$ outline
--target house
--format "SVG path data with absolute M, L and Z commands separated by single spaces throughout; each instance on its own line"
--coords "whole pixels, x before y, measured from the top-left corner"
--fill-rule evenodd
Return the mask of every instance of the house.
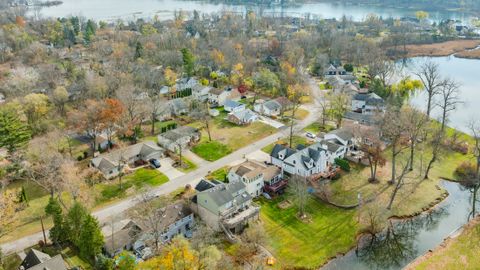
M 385 109 L 385 105 L 384 101 L 381 97 L 374 93 L 359 93 L 354 95 L 352 99 L 351 105 L 351 109 L 353 112 L 365 114 L 374 114 L 378 112 L 383 112 Z
M 345 69 L 342 66 L 336 67 L 334 65 L 330 65 L 326 70 L 324 75 L 327 76 L 345 75 L 347 75 L 347 73 Z
M 185 204 L 179 202 L 174 204 L 170 205 L 159 210 L 161 218 L 160 222 L 156 229 L 160 231 L 159 238 L 159 242 L 166 243 L 172 240 L 175 236 L 180 235 L 186 238 L 192 238 L 192 230 L 195 224 L 193 213 Z M 147 229 L 148 229 L 148 225 L 144 225 Z
M 347 151 L 353 149 L 354 145 L 354 141 L 355 137 L 351 129 L 345 128 L 341 128 L 332 131 L 324 135 L 324 141 L 326 141 L 334 143 L 340 145 L 344 147 L 346 152 Z
M 285 172 L 291 175 L 297 175 L 305 177 L 309 177 L 317 175 L 322 175 L 331 171 L 336 158 L 343 158 L 347 152 L 347 148 L 333 138 L 331 139 L 323 140 L 307 147 L 302 146 L 294 149 L 279 144 L 275 145 L 270 155 L 272 164 L 281 168 Z
M 189 89 L 191 90 L 196 86 L 200 84 L 197 79 L 196 79 L 192 77 L 188 78 L 182 78 L 176 81 L 175 87 L 176 91 L 185 91 Z
M 39 251 L 35 249 L 31 249 L 26 255 L 21 264 L 19 269 L 28 270 L 44 270 L 48 269 L 55 270 L 67 270 L 68 268 L 66 263 L 63 259 L 61 253 L 53 257 L 45 253 Z
M 116 177 L 123 169 L 123 164 L 132 164 L 138 161 L 148 162 L 148 160 L 153 159 L 158 159 L 162 157 L 164 153 L 164 150 L 151 141 L 147 141 L 133 145 L 120 149 L 115 150 L 109 153 L 100 155 L 92 159 L 90 165 L 100 170 L 104 176 L 108 179 Z
M 293 103 L 286 97 L 284 97 L 282 96 L 277 98 L 273 101 L 275 101 L 281 105 L 281 113 L 285 112 L 283 111 L 291 110 L 293 107 Z
M 228 87 L 222 90 L 217 88 L 214 88 L 210 89 L 208 97 L 208 101 L 212 106 L 219 107 L 224 106 L 226 100 L 228 99 L 232 100 L 237 101 L 241 99 L 241 95 L 237 88 Z
M 370 125 L 368 126 L 376 125 L 379 121 L 379 119 L 377 115 L 373 114 L 364 114 L 350 111 L 345 113 L 344 118 L 352 121 L 355 123 L 357 123 L 363 125 Z
M 243 104 L 239 102 L 233 100 L 227 99 L 224 104 L 224 110 L 228 112 L 239 112 L 245 110 L 246 108 L 245 104 Z
M 232 112 L 228 114 L 227 119 L 228 121 L 237 125 L 247 125 L 256 121 L 259 119 L 258 115 L 249 109 L 247 109 L 240 111 Z
M 136 223 L 130 219 L 124 219 L 116 222 L 108 224 L 102 228 L 102 233 L 104 236 L 104 243 L 103 250 L 105 254 L 112 258 L 120 253 L 125 250 L 132 251 L 135 245 L 140 238 L 144 230 Z
M 258 100 L 254 106 L 254 111 L 266 116 L 277 116 L 281 114 L 282 110 L 282 105 L 278 102 L 275 100 L 266 101 L 266 102 L 262 100 Z
M 205 85 L 197 84 L 199 85 L 195 85 L 192 89 L 192 97 L 196 100 L 201 102 L 205 102 L 207 101 L 209 97 L 209 93 L 212 88 L 213 87 L 207 86 L 203 86 Z
M 110 147 L 110 143 L 112 145 L 114 144 L 113 140 L 112 142 L 109 141 L 108 136 L 105 132 L 104 132 L 96 136 L 95 137 L 95 144 L 98 149 L 95 150 L 106 150 Z
M 187 114 L 189 111 L 189 106 L 184 98 L 176 98 L 178 99 L 174 99 L 170 100 L 169 105 L 171 112 L 172 115 L 174 115 L 178 116 Z
M 249 221 L 254 219 L 258 219 L 260 207 L 254 204 L 245 184 L 241 181 L 234 181 L 227 184 L 225 183 L 212 184 L 214 186 L 198 193 L 192 200 L 192 210 L 210 227 L 216 231 L 224 231 L 229 236 L 233 233 L 237 233 L 241 232 Z
M 192 145 L 192 144 L 196 143 L 200 140 L 201 134 L 198 129 L 188 126 L 183 126 L 166 132 L 161 134 L 157 136 L 158 145 L 165 149 L 170 150 L 168 151 L 176 152 L 180 149 L 185 149 Z
M 242 181 L 246 185 L 247 191 L 252 197 L 257 197 L 261 195 L 266 185 L 271 189 L 273 185 L 279 183 L 283 178 L 281 169 L 275 166 L 267 166 L 255 161 L 248 160 L 240 164 L 231 168 L 227 176 L 227 177 L 230 182 L 238 181 Z M 286 181 L 281 183 L 285 185 L 282 187 L 286 187 Z

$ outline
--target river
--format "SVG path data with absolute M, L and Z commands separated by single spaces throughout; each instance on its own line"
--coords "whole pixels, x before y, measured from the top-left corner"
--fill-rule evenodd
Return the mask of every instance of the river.
M 385 18 L 390 17 L 398 18 L 406 16 L 415 17 L 415 11 L 391 7 L 365 6 L 350 4 L 342 4 L 329 2 L 319 3 L 308 3 L 296 5 L 288 5 L 284 7 L 277 4 L 261 7 L 261 8 L 247 4 L 232 5 L 230 4 L 216 4 L 212 2 L 205 1 L 179 0 L 124 0 L 62 0 L 63 4 L 55 6 L 43 7 L 40 12 L 41 16 L 52 17 L 64 17 L 72 15 L 80 15 L 90 19 L 109 21 L 115 21 L 119 19 L 132 20 L 139 18 L 151 18 L 156 15 L 162 20 L 172 18 L 174 11 L 180 10 L 190 12 L 196 10 L 205 13 L 219 12 L 225 10 L 244 13 L 247 10 L 253 9 L 257 11 L 261 9 L 264 15 L 282 14 L 290 16 L 304 16 L 308 14 L 321 18 L 334 18 L 339 19 L 345 16 L 354 20 L 362 20 L 369 14 L 376 14 Z M 458 19 L 467 22 L 472 17 L 464 13 L 452 11 L 438 11 L 434 12 L 430 12 L 430 19 L 436 21 L 447 19 Z
M 401 269 L 418 257 L 435 248 L 447 237 L 456 231 L 460 227 L 468 222 L 468 218 L 471 211 L 471 192 L 458 184 L 446 181 L 442 181 L 442 186 L 449 192 L 449 196 L 432 211 L 407 220 L 396 222 L 383 233 L 372 243 L 368 241 L 359 249 L 358 253 L 352 251 L 342 257 L 333 260 L 323 267 L 322 270 L 332 270 L 336 269 L 343 270 L 347 269 L 366 270 L 380 269 L 385 270 L 394 270 Z
M 460 99 L 464 102 L 458 106 L 456 110 L 450 113 L 448 117 L 448 125 L 465 132 L 469 133 L 468 126 L 470 120 L 477 118 L 480 112 L 480 107 L 477 106 L 480 104 L 480 82 L 479 78 L 480 72 L 480 60 L 458 58 L 450 55 L 446 57 L 422 57 L 412 58 L 408 60 L 405 67 L 406 73 L 409 73 L 422 63 L 428 59 L 433 62 L 438 64 L 442 77 L 449 77 L 454 79 L 460 83 Z M 419 92 L 411 98 L 411 104 L 423 110 L 426 106 L 426 97 L 425 92 Z M 441 115 L 439 107 L 433 109 L 433 117 L 439 119 Z

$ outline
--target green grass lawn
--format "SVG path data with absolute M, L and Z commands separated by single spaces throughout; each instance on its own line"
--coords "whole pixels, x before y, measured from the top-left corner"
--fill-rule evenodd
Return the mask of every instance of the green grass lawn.
M 201 142 L 193 147 L 192 147 L 191 151 L 196 154 L 200 157 L 208 161 L 214 161 L 219 159 L 231 153 L 232 151 L 228 146 L 217 141 L 206 141 L 206 140 Z
M 229 167 L 227 166 L 226 166 L 212 172 L 208 174 L 205 178 L 209 180 L 213 180 L 226 181 L 226 177 L 229 171 Z
M 182 157 L 182 166 L 177 167 L 176 169 L 185 173 L 191 172 L 192 171 L 196 169 L 197 169 L 197 165 L 190 160 L 185 157 Z
M 136 191 L 146 186 L 159 186 L 169 181 L 168 177 L 163 174 L 159 171 L 148 168 L 141 168 L 130 174 L 122 178 L 122 189 L 120 187 L 118 179 L 114 180 L 113 182 L 100 184 L 95 187 L 98 191 L 99 195 L 97 198 L 97 203 L 102 203 L 114 199 L 122 198 L 126 196 L 129 189 L 133 187 Z
M 278 203 L 285 199 L 285 195 L 270 201 L 264 199 L 260 200 L 261 210 L 261 219 L 267 235 L 267 247 L 274 255 L 283 268 L 305 268 L 312 269 L 317 268 L 333 256 L 339 253 L 344 253 L 350 250 L 354 246 L 356 241 L 355 237 L 357 232 L 356 211 L 352 210 L 344 210 L 327 205 L 318 201 L 312 197 L 308 201 L 306 209 L 308 213 L 308 220 L 303 221 L 298 218 L 296 209 L 293 205 L 286 209 L 282 209 L 278 207 Z
M 300 108 L 298 108 L 295 114 L 295 119 L 299 120 L 303 120 L 304 119 L 308 116 L 310 112 L 304 109 Z M 291 117 L 292 113 L 292 111 L 285 111 L 283 117 Z
M 320 132 L 329 132 L 335 129 L 336 128 L 330 125 L 323 125 L 319 122 L 315 122 L 311 124 L 304 128 L 304 131 L 309 132 L 310 132 L 316 135 Z
M 439 269 L 444 270 L 454 270 L 458 269 L 467 270 L 475 270 L 480 269 L 480 244 L 478 240 L 480 237 L 480 226 L 478 218 L 476 221 L 468 225 L 462 233 L 458 237 L 448 241 L 445 247 L 438 247 L 433 253 L 429 254 L 424 258 L 422 258 L 409 269 L 424 270 L 435 270 Z
M 288 145 L 289 143 L 289 138 L 282 138 L 276 142 L 266 146 L 261 149 L 264 152 L 268 154 L 270 154 L 276 144 L 281 144 Z M 306 137 L 300 136 L 293 136 L 293 140 L 292 140 L 294 148 L 300 144 L 307 145 L 311 144 L 312 142 L 313 141 L 309 141 Z

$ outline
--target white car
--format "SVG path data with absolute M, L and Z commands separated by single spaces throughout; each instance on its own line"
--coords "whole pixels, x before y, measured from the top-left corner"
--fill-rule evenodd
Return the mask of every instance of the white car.
M 310 132 L 308 132 L 304 135 L 308 138 L 315 139 L 316 137 L 316 135 Z

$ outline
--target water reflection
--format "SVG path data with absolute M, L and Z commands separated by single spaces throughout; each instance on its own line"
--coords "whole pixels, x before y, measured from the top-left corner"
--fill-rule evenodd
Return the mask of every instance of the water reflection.
M 386 269 L 390 270 L 397 269 L 401 269 L 416 258 L 422 255 L 429 250 L 433 249 L 438 245 L 453 232 L 463 225 L 468 222 L 468 217 L 471 212 L 471 200 L 472 194 L 470 190 L 458 184 L 444 181 L 442 185 L 449 192 L 449 196 L 437 207 L 431 211 L 410 219 L 399 221 L 391 221 L 385 231 L 373 237 L 365 237 L 360 241 L 358 249 L 350 252 L 344 256 L 330 262 L 322 269 L 356 269 L 354 270 Z

